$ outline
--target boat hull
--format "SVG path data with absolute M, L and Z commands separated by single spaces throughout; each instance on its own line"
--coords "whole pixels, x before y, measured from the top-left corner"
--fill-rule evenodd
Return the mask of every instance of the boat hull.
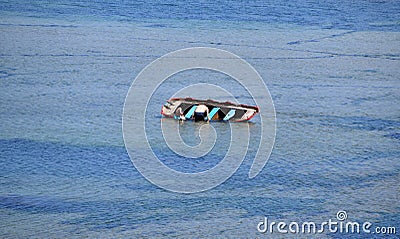
M 252 106 L 240 104 L 236 104 L 231 102 L 222 102 L 211 100 L 202 100 L 190 98 L 172 98 L 167 101 L 162 107 L 161 114 L 166 117 L 178 119 L 191 120 L 195 120 L 195 110 L 198 105 L 205 105 L 209 110 L 209 115 L 210 121 L 225 121 L 236 122 L 247 121 L 254 117 L 259 112 L 259 108 L 256 106 Z M 208 120 L 208 118 L 204 116 L 204 120 Z

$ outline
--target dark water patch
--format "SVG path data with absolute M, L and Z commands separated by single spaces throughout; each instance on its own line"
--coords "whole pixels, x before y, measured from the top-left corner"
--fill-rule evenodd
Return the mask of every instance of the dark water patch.
M 120 21 L 136 21 L 144 19 L 169 19 L 182 21 L 186 20 L 242 22 L 252 22 L 286 24 L 319 27 L 323 29 L 373 30 L 390 31 L 399 31 L 398 17 L 400 10 L 400 5 L 399 1 L 371 2 L 337 1 L 306 1 L 296 0 L 291 2 L 277 1 L 264 1 L 258 0 L 250 3 L 245 1 L 233 1 L 222 3 L 218 1 L 197 3 L 182 1 L 177 1 L 166 4 L 158 0 L 139 2 L 122 1 L 118 2 L 98 1 L 73 1 L 57 0 L 49 4 L 43 1 L 32 2 L 24 0 L 15 2 L 3 2 L 0 9 L 6 13 L 39 18 L 72 19 L 84 19 L 89 17 L 96 19 L 108 19 Z
M 222 216 L 226 210 L 244 210 L 243 216 L 247 217 L 252 216 L 268 215 L 272 217 L 279 218 L 294 209 L 301 210 L 305 208 L 316 207 L 322 202 L 317 199 L 270 198 L 266 197 L 254 197 L 250 195 L 245 197 L 199 197 L 193 198 L 184 196 L 174 199 L 167 199 L 130 201 L 120 201 L 108 202 L 104 204 L 100 203 L 97 206 L 98 210 L 93 212 L 88 215 L 78 219 L 68 220 L 63 221 L 65 224 L 74 225 L 89 225 L 92 230 L 96 230 L 109 229 L 123 226 L 134 229 L 147 224 L 155 224 L 163 225 L 171 223 L 186 221 L 201 220 L 203 215 L 216 213 L 216 216 Z M 208 220 L 214 216 L 208 215 Z M 102 209 L 113 209 L 108 211 Z
M 356 98 L 352 100 L 351 99 L 351 104 L 358 106 L 362 105 L 364 103 L 368 102 L 372 102 L 384 99 L 391 96 L 391 94 L 382 94 L 384 95 L 376 96 L 368 96 Z
M 15 75 L 15 74 L 8 72 L 9 71 L 0 70 L 0 78 L 7 78 Z
M 113 58 L 138 58 L 142 59 L 147 58 L 156 58 L 160 56 L 154 55 L 129 55 L 123 54 L 124 55 L 107 54 L 103 54 L 96 52 L 87 51 L 87 53 L 91 53 L 89 54 L 79 54 L 77 53 L 73 54 L 69 53 L 57 54 L 23 54 L 18 56 L 23 57 L 40 57 L 38 58 L 47 57 L 66 57 L 70 58 L 81 57 L 94 57 Z M 11 55 L 7 55 L 7 57 L 11 57 Z
M 400 140 L 400 132 L 390 132 L 392 133 L 385 134 L 384 137 L 392 138 L 395 139 Z
M 395 131 L 400 128 L 400 121 L 398 120 L 385 119 L 375 118 L 364 116 L 340 116 L 326 115 L 312 114 L 296 113 L 292 113 L 288 114 L 283 112 L 279 112 L 277 113 L 283 117 L 289 117 L 292 119 L 308 119 L 307 123 L 312 125 L 316 124 L 324 126 L 335 127 L 350 129 L 355 130 L 378 131 L 386 131 L 391 132 Z M 369 100 L 369 98 L 364 98 L 360 100 Z M 306 88 L 306 86 L 303 87 Z
M 0 23 L 0 26 L 20 27 L 35 27 L 52 28 L 77 28 L 80 26 L 74 25 L 50 24 L 20 24 L 4 23 Z
M 366 69 L 368 70 L 363 70 L 360 72 L 373 73 L 378 73 L 378 71 L 373 69 Z
M 27 212 L 32 213 L 75 213 L 82 212 L 82 207 L 79 207 L 76 203 L 53 197 L 47 196 L 35 196 L 27 195 L 27 196 L 11 194 L 12 195 L 0 195 L 0 207 L 9 209 L 14 210 Z
M 11 77 L 15 75 L 17 74 L 15 73 L 17 70 L 18 69 L 11 67 L 7 67 L 0 63 L 0 78 L 6 78 Z M 11 56 L 1 55 L 0 57 L 9 57 Z
M 345 128 L 359 130 L 376 131 L 390 131 L 396 129 L 400 127 L 400 121 L 383 119 L 378 119 L 367 117 L 350 117 L 328 116 L 323 116 L 325 117 L 320 117 L 319 121 L 322 125 L 327 126 L 331 126 Z
M 178 222 L 183 220 L 188 221 L 199 219 L 205 214 L 223 212 L 230 209 L 240 210 L 244 210 L 244 216 L 253 216 L 268 215 L 272 217 L 278 218 L 293 210 L 302 210 L 305 208 L 316 207 L 324 202 L 318 199 L 295 199 L 282 197 L 278 199 L 276 198 L 247 196 L 223 197 L 214 197 L 210 195 L 206 197 L 198 196 L 179 195 L 168 198 L 152 198 L 128 200 L 117 199 L 113 200 L 93 201 L 88 202 L 62 199 L 54 197 L 44 196 L 0 195 L 0 207 L 12 210 L 34 213 L 78 213 L 83 215 L 73 219 L 63 220 L 63 224 L 74 225 L 84 225 L 89 226 L 91 230 L 96 230 L 109 229 L 123 226 L 130 228 L 136 228 L 148 224 L 157 223 L 161 225 L 168 223 Z
M 57 143 L 43 142 L 39 142 L 22 139 L 16 139 L 4 140 L 3 138 L 0 142 L 1 147 L 0 152 L 1 159 L 0 163 L 2 170 L 2 175 L 13 175 L 17 177 L 25 175 L 37 174 L 38 175 L 51 175 L 61 177 L 113 177 L 137 177 L 136 173 L 124 148 L 122 147 L 115 147 L 97 146 L 91 147 L 73 146 Z
M 168 167 L 181 172 L 190 173 L 201 172 L 216 166 L 225 156 L 229 147 L 230 138 L 230 131 L 228 131 L 230 126 L 222 122 L 214 122 L 213 125 L 217 133 L 217 140 L 211 151 L 202 157 L 194 158 L 190 158 L 179 155 L 170 149 L 165 143 L 162 135 L 158 129 L 154 130 L 150 130 L 151 132 L 147 134 L 158 139 L 153 144 L 150 140 L 150 144 L 155 155 Z M 193 122 L 187 122 L 180 126 L 181 137 L 189 146 L 196 146 L 201 142 L 197 132 L 201 124 Z M 157 118 L 162 118 L 158 114 Z M 174 124 L 177 122 L 169 122 Z
M 320 158 L 308 158 L 302 154 L 297 157 L 292 156 L 283 158 L 272 157 L 267 164 L 260 175 L 252 179 L 248 179 L 248 167 L 241 167 L 223 186 L 223 188 L 232 190 L 236 187 L 239 187 L 245 191 L 247 190 L 251 191 L 253 187 L 267 188 L 271 185 L 275 186 L 279 185 L 287 191 L 302 189 L 306 191 L 310 188 L 318 188 L 322 191 L 339 191 L 342 189 L 357 186 L 358 189 L 370 187 L 371 182 L 380 182 L 398 177 L 400 170 L 399 165 L 396 160 L 399 152 L 395 149 L 384 151 L 365 150 L 358 150 L 357 155 L 341 155 L 323 156 L 322 153 Z M 373 166 L 366 166 L 369 165 L 378 165 L 375 171 Z
M 394 235 L 392 238 L 396 238 L 394 237 L 396 236 L 400 237 L 400 227 L 399 229 L 400 221 L 400 215 L 399 213 L 387 212 L 383 212 L 377 220 L 373 220 L 374 224 L 374 225 L 379 226 L 391 227 L 395 227 L 395 234 L 391 234 Z M 386 234 L 385 236 L 391 236 L 387 234 Z
M 326 55 L 322 55 L 324 56 L 320 56 L 302 57 L 247 57 L 243 59 L 250 60 L 313 60 L 322 59 L 331 58 L 334 56 Z
M 168 26 L 165 24 L 148 24 L 150 25 L 146 25 L 143 27 L 154 28 L 173 28 L 169 26 Z
M 330 39 L 340 37 L 351 34 L 357 31 L 346 31 L 346 32 L 334 34 L 328 36 L 317 38 L 305 40 L 301 40 L 289 42 L 286 44 L 291 45 L 296 45 L 306 43 L 314 43 L 319 42 L 326 39 Z

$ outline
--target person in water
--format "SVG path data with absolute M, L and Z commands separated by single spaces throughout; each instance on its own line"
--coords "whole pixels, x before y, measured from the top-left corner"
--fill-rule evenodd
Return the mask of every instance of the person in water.
M 180 107 L 176 109 L 174 116 L 175 118 L 184 121 L 182 120 L 186 120 L 185 115 L 184 117 L 183 111 L 181 107 Z
M 207 106 L 202 104 L 199 104 L 195 110 L 194 115 L 195 121 L 205 121 L 209 122 L 209 110 Z

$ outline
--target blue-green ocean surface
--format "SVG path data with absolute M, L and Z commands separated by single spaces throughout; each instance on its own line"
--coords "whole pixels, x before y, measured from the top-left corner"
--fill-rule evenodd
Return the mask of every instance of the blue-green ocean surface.
M 0 238 L 172 238 L 398 238 L 400 229 L 400 93 L 400 3 L 396 1 L 256 1 L 223 1 L 190 3 L 185 1 L 113 1 L 0 1 Z M 200 46 L 228 50 L 248 61 L 262 76 L 273 98 L 277 115 L 277 132 L 275 145 L 265 169 L 254 179 L 248 179 L 248 172 L 257 149 L 261 123 L 258 115 L 248 125 L 253 136 L 245 161 L 234 175 L 223 184 L 209 191 L 188 195 L 168 192 L 148 182 L 133 165 L 125 149 L 121 125 L 125 97 L 133 80 L 144 67 L 164 54 L 184 48 Z M 168 167 L 187 172 L 197 172 L 213 167 L 225 154 L 229 136 L 229 124 L 212 123 L 221 139 L 208 156 L 199 159 L 183 160 L 168 149 L 162 141 L 160 126 L 160 110 L 162 104 L 178 90 L 190 84 L 201 83 L 219 84 L 234 95 L 240 103 L 253 104 L 252 98 L 238 83 L 223 75 L 207 71 L 193 70 L 178 74 L 165 82 L 153 95 L 146 113 L 149 138 L 154 151 Z M 336 218 L 336 213 L 341 210 L 347 211 L 349 221 L 371 222 L 373 226 L 398 226 L 396 235 L 344 233 L 299 234 L 259 233 L 256 226 L 266 217 L 273 221 L 321 222 Z M 182 129 L 184 139 L 194 146 L 198 141 L 198 123 L 185 122 Z M 150 157 L 138 150 L 136 157 Z

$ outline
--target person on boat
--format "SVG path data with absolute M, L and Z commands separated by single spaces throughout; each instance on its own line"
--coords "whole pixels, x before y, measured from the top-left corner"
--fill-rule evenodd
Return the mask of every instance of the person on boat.
M 203 104 L 199 104 L 195 110 L 194 115 L 195 121 L 205 121 L 209 122 L 209 110 L 207 106 Z
M 174 115 L 175 119 L 178 119 L 184 121 L 182 120 L 186 120 L 185 115 L 184 117 L 183 111 L 181 107 L 178 107 L 175 112 Z

